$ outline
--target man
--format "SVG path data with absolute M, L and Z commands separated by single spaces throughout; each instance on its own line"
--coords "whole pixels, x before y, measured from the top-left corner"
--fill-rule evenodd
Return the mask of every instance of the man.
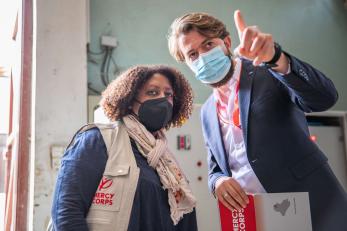
M 247 26 L 243 19 L 240 11 L 235 11 L 234 18 L 240 41 L 236 51 L 240 58 L 233 58 L 231 51 L 231 38 L 224 24 L 213 16 L 203 13 L 190 13 L 178 18 L 172 23 L 169 38 L 169 49 L 172 56 L 178 61 L 185 62 L 195 74 L 197 79 L 213 88 L 213 92 L 202 108 L 201 115 L 203 131 L 208 153 L 209 183 L 210 190 L 226 207 L 238 209 L 248 204 L 247 193 L 284 192 L 309 192 L 313 230 L 347 230 L 347 199 L 346 193 L 338 182 L 327 163 L 327 159 L 320 149 L 311 141 L 304 112 L 323 111 L 334 105 L 339 97 L 332 82 L 323 74 L 308 64 L 283 51 L 280 45 L 274 42 L 272 35 L 261 32 L 256 26 Z

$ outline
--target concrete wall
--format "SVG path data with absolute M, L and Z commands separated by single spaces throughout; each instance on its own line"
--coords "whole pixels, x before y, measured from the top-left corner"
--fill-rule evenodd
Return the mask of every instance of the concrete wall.
M 0 193 L 4 193 L 4 179 L 3 177 L 5 173 L 5 161 L 3 159 L 3 155 L 2 155 L 4 148 L 5 150 L 7 138 L 7 134 L 1 134 L 0 132 L 0 177 Z M 0 208 L 1 209 L 3 209 L 4 208 Z M 2 218 L 1 215 L 0 218 Z
M 9 83 L 10 78 L 6 77 L 0 77 L 0 193 L 4 193 L 4 176 L 5 172 L 4 168 L 5 166 L 5 162 L 2 153 L 6 146 L 7 137 L 8 133 L 9 119 L 9 94 L 10 90 Z M 0 215 L 0 219 L 2 218 Z M 0 223 L 1 225 L 1 220 Z
M 86 62 L 86 54 L 85 50 L 87 37 L 86 32 L 87 25 L 86 20 L 86 0 L 62 0 L 58 1 L 36 0 L 37 11 L 35 44 L 36 43 L 35 55 L 36 61 L 36 82 L 33 83 L 34 89 L 34 125 L 33 141 L 34 145 L 34 174 L 33 230 L 44 230 L 50 216 L 52 194 L 54 189 L 56 173 L 51 167 L 50 150 L 53 145 L 59 145 L 63 146 L 67 144 L 76 130 L 81 126 L 87 122 L 87 85 Z
M 347 110 L 347 81 L 345 67 L 347 63 L 345 56 L 347 49 L 347 11 L 342 0 L 294 0 L 290 1 L 280 0 L 256 0 L 251 1 L 231 0 L 221 0 L 217 1 L 207 0 L 189 0 L 181 1 L 159 0 L 133 0 L 129 1 L 119 0 L 91 0 L 90 8 L 91 22 L 91 49 L 99 50 L 100 38 L 101 34 L 111 34 L 117 37 L 119 45 L 115 51 L 114 56 L 119 66 L 123 70 L 135 64 L 150 63 L 162 63 L 176 66 L 186 75 L 192 84 L 196 97 L 196 103 L 202 103 L 211 92 L 210 88 L 204 86 L 195 80 L 191 72 L 186 66 L 178 64 L 169 56 L 166 37 L 169 26 L 175 18 L 187 12 L 200 11 L 211 13 L 225 22 L 232 35 L 233 48 L 239 43 L 233 20 L 233 13 L 235 9 L 239 9 L 243 12 L 246 22 L 250 25 L 258 25 L 262 30 L 273 34 L 276 41 L 280 43 L 285 50 L 317 67 L 332 79 L 337 87 L 340 94 L 340 98 L 334 109 Z M 88 63 L 88 80 L 93 83 L 93 87 L 101 89 L 99 67 L 93 63 Z

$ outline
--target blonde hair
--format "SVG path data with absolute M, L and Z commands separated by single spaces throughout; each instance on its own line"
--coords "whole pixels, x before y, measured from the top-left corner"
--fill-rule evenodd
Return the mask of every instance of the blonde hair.
M 175 21 L 171 24 L 168 36 L 168 43 L 170 54 L 178 61 L 182 62 L 185 60 L 183 54 L 179 48 L 178 39 L 181 34 L 186 34 L 193 30 L 208 38 L 219 38 L 223 39 L 231 34 L 227 30 L 225 24 L 216 18 L 206 13 L 196 12 L 198 13 L 189 13 L 182 16 L 174 20 Z

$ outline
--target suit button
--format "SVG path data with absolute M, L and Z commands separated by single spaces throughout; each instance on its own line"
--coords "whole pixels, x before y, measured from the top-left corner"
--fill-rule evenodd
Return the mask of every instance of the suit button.
M 302 77 L 306 80 L 308 81 L 308 76 L 306 72 L 304 70 L 300 69 L 299 68 L 299 73 L 301 77 Z

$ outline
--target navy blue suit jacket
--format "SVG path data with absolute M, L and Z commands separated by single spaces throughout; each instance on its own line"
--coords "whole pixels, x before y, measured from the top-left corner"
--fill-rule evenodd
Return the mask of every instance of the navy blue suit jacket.
M 339 211 L 346 209 L 343 216 L 347 217 L 346 194 L 327 164 L 327 158 L 315 143 L 311 141 L 304 112 L 314 112 L 327 110 L 336 103 L 338 95 L 332 82 L 323 74 L 308 64 L 288 54 L 291 64 L 291 73 L 283 76 L 273 74 L 264 67 L 254 67 L 250 61 L 242 60 L 242 67 L 240 79 L 239 100 L 241 123 L 248 159 L 256 175 L 267 192 L 309 192 L 312 216 L 314 227 L 317 227 L 317 221 L 327 214 L 323 211 L 332 201 L 325 198 L 333 196 L 336 200 L 336 206 L 343 205 Z M 208 153 L 208 182 L 210 190 L 214 192 L 216 180 L 221 176 L 232 176 L 228 163 L 228 155 L 225 151 L 216 110 L 216 102 L 212 94 L 202 107 L 201 114 L 203 133 Z M 329 222 L 330 226 L 336 220 Z M 331 190 L 335 192 L 330 194 Z

